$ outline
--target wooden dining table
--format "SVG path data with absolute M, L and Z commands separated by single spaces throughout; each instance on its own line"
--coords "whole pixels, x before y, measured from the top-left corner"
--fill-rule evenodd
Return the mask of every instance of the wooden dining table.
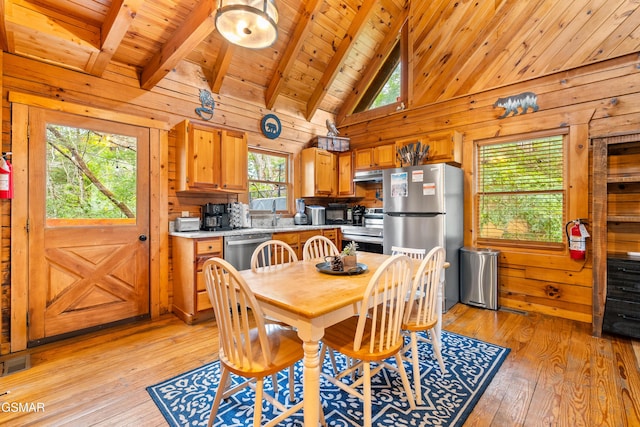
M 320 259 L 283 264 L 280 268 L 263 272 L 257 272 L 243 269 L 240 273 L 256 297 L 266 315 L 296 328 L 304 348 L 303 372 L 304 426 L 315 426 L 319 425 L 320 391 L 320 373 L 322 365 L 319 355 L 319 342 L 323 336 L 325 329 L 358 313 L 359 304 L 362 300 L 366 287 L 377 268 L 391 256 L 358 251 L 357 262 L 366 266 L 367 270 L 360 274 L 342 275 L 320 272 L 316 265 L 325 261 Z

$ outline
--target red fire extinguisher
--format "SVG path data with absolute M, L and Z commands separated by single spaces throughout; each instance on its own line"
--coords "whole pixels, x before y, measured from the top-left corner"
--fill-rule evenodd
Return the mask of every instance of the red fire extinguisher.
M 0 159 L 0 199 L 13 199 L 13 174 L 12 167 L 9 161 L 3 156 Z
M 586 238 L 590 236 L 580 219 L 576 219 L 568 222 L 565 226 L 565 230 L 569 244 L 570 257 L 573 259 L 580 260 L 585 259 L 586 253 Z M 570 229 L 568 228 L 570 224 L 573 224 Z

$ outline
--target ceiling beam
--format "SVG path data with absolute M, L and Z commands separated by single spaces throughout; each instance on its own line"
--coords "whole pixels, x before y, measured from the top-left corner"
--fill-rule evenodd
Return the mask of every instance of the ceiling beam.
M 265 94 L 265 104 L 268 109 L 272 109 L 278 96 L 286 82 L 287 77 L 291 71 L 297 58 L 296 56 L 300 51 L 304 42 L 311 31 L 311 25 L 323 4 L 323 0 L 309 0 L 304 5 L 304 9 L 293 32 L 286 49 L 278 64 L 275 74 L 271 80 Z
M 378 47 L 374 56 L 366 68 L 362 76 L 346 98 L 336 116 L 336 123 L 340 123 L 348 115 L 352 113 L 364 95 L 370 85 L 389 56 L 401 34 L 402 29 L 408 17 L 408 5 L 402 10 L 402 14 L 397 17 L 392 17 L 390 23 L 390 29 L 384 39 Z
M 225 41 L 222 46 L 218 54 L 209 79 L 211 90 L 214 93 L 219 94 L 222 84 L 235 50 L 235 45 Z
M 114 0 L 102 25 L 101 30 L 101 46 L 100 51 L 93 55 L 90 60 L 87 71 L 91 74 L 97 76 L 101 76 L 111 60 L 115 52 L 124 38 L 144 0 Z
M 212 14 L 214 10 L 214 0 L 205 0 L 196 3 L 196 7 L 189 15 L 184 22 L 164 45 L 160 51 L 156 53 L 142 71 L 140 83 L 141 88 L 148 90 L 152 88 L 169 73 L 172 69 L 204 40 L 209 34 L 215 30 L 214 18 Z
M 307 109 L 306 116 L 307 120 L 311 120 L 331 85 L 341 70 L 343 64 L 351 47 L 365 27 L 365 23 L 368 21 L 370 14 L 374 7 L 375 1 L 364 0 L 361 5 L 345 35 L 337 49 L 335 54 L 330 61 L 319 82 L 311 96 L 307 104 Z

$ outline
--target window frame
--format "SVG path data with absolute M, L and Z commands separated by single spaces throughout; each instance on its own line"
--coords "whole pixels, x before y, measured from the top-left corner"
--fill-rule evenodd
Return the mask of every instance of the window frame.
M 400 53 L 401 78 L 400 87 L 400 100 L 389 104 L 370 109 L 366 108 L 361 111 L 356 112 L 363 99 L 358 99 L 348 110 L 346 116 L 357 117 L 360 119 L 368 119 L 385 115 L 398 111 L 406 109 L 409 104 L 409 81 L 410 77 L 409 64 L 409 38 L 408 21 L 403 24 L 399 32 L 397 40 L 394 48 L 399 45 Z M 379 77 L 387 61 L 386 59 L 376 72 L 374 77 L 365 88 L 361 91 L 364 95 L 373 91 L 379 92 L 386 83 L 387 79 L 378 84 L 377 90 L 372 88 L 375 83 L 379 81 Z M 385 54 L 389 55 L 393 52 L 393 48 Z
M 274 181 L 270 181 L 254 180 L 249 177 L 249 173 L 247 168 L 247 203 L 250 204 L 251 182 L 258 182 L 268 184 L 275 184 L 284 185 L 286 188 L 286 210 L 278 210 L 275 212 L 280 213 L 289 214 L 291 211 L 293 206 L 292 201 L 293 184 L 292 173 L 292 157 L 291 153 L 284 152 L 249 146 L 247 160 L 248 162 L 251 153 L 256 153 L 285 158 L 286 172 L 285 170 L 286 181 L 281 183 Z M 271 213 L 271 210 L 265 210 L 251 209 L 250 212 L 254 214 L 267 213 Z
M 480 202 L 481 191 L 480 172 L 480 150 L 483 146 L 522 142 L 549 137 L 558 136 L 562 137 L 562 180 L 562 190 L 555 190 L 548 193 L 555 193 L 561 191 L 563 198 L 563 202 L 561 223 L 565 225 L 570 211 L 571 177 L 568 167 L 570 160 L 569 151 L 570 139 L 570 130 L 567 126 L 561 128 L 551 129 L 521 134 L 516 134 L 494 138 L 479 140 L 474 141 L 474 156 L 473 163 L 475 171 L 473 185 L 473 221 L 474 229 L 477 230 L 475 240 L 477 245 L 498 247 L 497 246 L 507 247 L 561 251 L 565 250 L 567 246 L 565 231 L 561 230 L 562 242 L 541 242 L 529 240 L 517 240 L 483 237 L 479 236 L 481 211 Z

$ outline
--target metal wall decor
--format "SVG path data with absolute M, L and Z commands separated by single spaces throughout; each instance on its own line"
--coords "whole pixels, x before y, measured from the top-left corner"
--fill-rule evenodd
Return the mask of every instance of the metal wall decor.
M 282 129 L 280 120 L 273 114 L 267 114 L 262 118 L 261 123 L 261 128 L 262 132 L 267 138 L 272 139 L 277 138 L 280 134 Z
M 215 102 L 210 91 L 202 89 L 200 89 L 199 98 L 201 103 L 201 107 L 196 107 L 195 111 L 202 119 L 208 121 L 213 117 L 215 105 Z
M 537 104 L 537 95 L 532 92 L 525 92 L 520 94 L 498 99 L 493 106 L 494 108 L 499 107 L 505 109 L 504 113 L 497 118 L 501 119 L 504 118 L 511 114 L 514 116 L 520 114 L 525 114 L 530 107 L 533 112 L 537 112 L 539 108 Z
M 327 135 L 329 137 L 334 137 L 336 136 L 340 133 L 336 127 L 336 125 L 328 119 L 326 121 L 326 126 L 328 130 Z

